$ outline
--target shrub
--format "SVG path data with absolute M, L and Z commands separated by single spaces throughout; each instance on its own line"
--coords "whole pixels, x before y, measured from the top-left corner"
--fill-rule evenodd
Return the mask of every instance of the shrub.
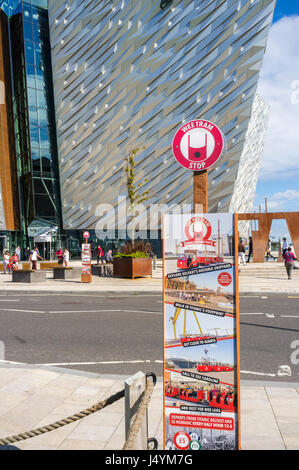
M 150 243 L 145 240 L 138 240 L 133 243 L 131 242 L 133 241 L 129 241 L 125 243 L 126 244 L 121 247 L 120 253 L 117 254 L 116 257 L 128 257 L 141 258 L 153 256 L 152 247 L 151 243 Z

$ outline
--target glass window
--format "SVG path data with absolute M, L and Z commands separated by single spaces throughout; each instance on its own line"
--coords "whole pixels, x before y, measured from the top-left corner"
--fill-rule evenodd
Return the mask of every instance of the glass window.
M 27 21 L 24 21 L 24 36 L 26 40 L 34 41 L 33 40 L 33 34 L 32 27 L 32 23 Z
M 23 10 L 24 18 L 26 19 L 30 19 L 31 17 L 31 6 L 29 4 L 25 4 L 24 2 L 23 6 Z
M 45 179 L 44 182 L 46 186 L 49 193 L 53 196 L 55 193 L 54 188 L 54 184 L 55 184 L 54 180 L 49 179 Z
M 52 166 L 51 158 L 50 155 L 44 152 L 42 152 L 42 169 L 44 173 L 48 173 L 51 174 Z
M 37 108 L 33 107 L 29 107 L 29 120 L 31 125 L 33 126 L 37 126 L 38 124 L 38 119 Z
M 42 54 L 40 45 L 35 43 L 34 45 L 35 49 L 35 60 L 37 68 L 44 67 L 44 63 L 43 54 Z
M 43 194 L 47 195 L 47 192 L 45 187 L 41 179 L 37 178 L 34 178 L 33 182 L 34 184 L 34 193 L 37 194 Z
M 40 133 L 40 144 L 41 148 L 46 149 L 50 148 L 49 147 L 49 130 L 46 126 L 45 128 L 40 127 L 39 129 Z
M 41 108 L 46 108 L 46 100 L 45 91 L 37 90 L 37 99 L 38 107 Z
M 28 99 L 28 103 L 29 107 L 37 107 L 36 93 L 35 89 L 29 88 L 27 88 Z
M 27 85 L 32 88 L 35 88 L 36 84 L 35 83 L 35 69 L 33 65 L 26 64 L 27 80 Z
M 41 164 L 38 150 L 32 149 L 31 156 L 32 154 L 32 163 L 33 171 L 36 172 L 40 173 L 41 171 Z
M 34 64 L 34 46 L 32 42 L 26 41 L 25 42 L 25 46 L 26 62 L 29 64 Z
M 38 127 L 32 126 L 30 126 L 30 132 L 31 146 L 34 147 L 39 147 L 39 140 Z
M 45 73 L 43 69 L 44 68 L 38 67 L 36 69 L 36 84 L 38 89 L 43 90 L 45 87 Z
M 48 114 L 46 109 L 38 109 L 38 122 L 40 126 L 48 126 Z
M 39 217 L 54 217 L 55 215 L 55 209 L 50 199 L 47 195 L 39 195 L 35 196 L 35 206 L 36 216 Z
M 33 38 L 34 42 L 39 43 L 40 39 L 40 27 L 38 23 L 33 23 Z

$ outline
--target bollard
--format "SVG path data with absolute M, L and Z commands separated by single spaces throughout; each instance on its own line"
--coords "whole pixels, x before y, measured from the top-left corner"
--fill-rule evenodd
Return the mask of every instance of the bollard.
M 153 258 L 153 270 L 156 270 L 157 266 L 157 258 L 156 254 Z
M 146 376 L 143 372 L 139 372 L 133 376 L 128 378 L 125 382 L 125 435 L 126 441 L 128 438 L 131 425 L 134 420 L 136 413 L 146 387 Z M 136 438 L 136 450 L 147 450 L 148 440 L 148 418 L 147 412 L 143 422 L 138 435 Z

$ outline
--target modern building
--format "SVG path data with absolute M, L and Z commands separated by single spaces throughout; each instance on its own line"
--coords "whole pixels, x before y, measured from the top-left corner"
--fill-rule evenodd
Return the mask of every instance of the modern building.
M 89 229 L 94 243 L 105 225 L 117 225 L 115 235 L 118 240 L 126 237 L 123 229 L 128 222 L 119 203 L 127 198 L 125 160 L 130 149 L 140 148 L 136 158 L 136 184 L 140 185 L 140 192 L 147 191 L 150 199 L 145 203 L 148 217 L 143 227 L 147 236 L 150 222 L 158 214 L 149 213 L 153 204 L 174 206 L 192 203 L 192 175 L 182 168 L 172 157 L 171 145 L 176 129 L 183 123 L 200 117 L 214 122 L 225 132 L 227 151 L 214 169 L 209 172 L 209 212 L 226 212 L 238 206 L 238 210 L 245 210 L 254 196 L 254 183 L 248 192 L 242 185 L 243 169 L 250 167 L 253 154 L 244 147 L 251 117 L 257 84 L 276 0 L 50 0 L 0 1 L 10 47 L 4 54 L 11 64 L 11 80 L 5 77 L 5 83 L 11 83 L 11 91 L 6 102 L 10 110 L 9 97 L 13 100 L 13 113 L 6 120 L 11 134 L 15 133 L 9 157 L 12 177 L 17 166 L 17 182 L 8 193 L 4 187 L 6 177 L 1 174 L 2 196 L 0 203 L 0 234 L 20 244 L 32 243 L 51 231 L 57 234 L 56 244 L 61 242 L 75 253 L 82 240 L 82 230 Z M 15 226 L 8 225 L 9 201 L 16 207 L 19 199 L 20 218 L 15 208 Z M 241 208 L 242 194 L 248 194 L 245 206 Z M 156 217 L 159 237 L 161 227 L 160 218 Z
M 12 248 L 18 244 L 24 248 L 31 240 L 31 244 L 44 241 L 41 236 L 50 231 L 56 236 L 62 225 L 61 216 L 57 150 L 57 145 L 50 42 L 47 4 L 47 0 L 14 1 L 0 1 L 1 13 L 1 41 L 2 69 L 0 77 L 4 85 L 6 98 L 2 109 L 1 130 L 8 137 L 3 139 L 0 145 L 4 145 L 6 151 L 2 154 L 1 171 L 2 199 L 2 213 L 0 208 L 2 239 L 2 245 Z M 45 246 L 42 242 L 41 250 L 46 257 Z
M 228 0 L 224 1 L 190 0 L 172 0 L 162 8 L 158 0 L 70 1 L 50 0 L 49 7 L 58 143 L 63 222 L 65 229 L 83 228 L 100 229 L 104 219 L 101 204 L 117 206 L 119 197 L 127 194 L 124 168 L 129 149 L 137 147 L 141 149 L 136 158 L 136 179 L 150 195 L 148 206 L 155 203 L 173 205 L 192 202 L 192 177 L 173 158 L 171 148 L 172 139 L 177 128 L 184 122 L 197 118 L 204 118 L 215 122 L 224 132 L 227 143 L 227 151 L 216 168 L 209 172 L 209 208 L 210 212 L 230 210 L 235 191 L 240 195 L 239 179 L 241 160 L 269 29 L 272 19 L 275 1 L 269 0 Z
M 248 213 L 253 212 L 255 196 L 259 173 L 261 166 L 264 149 L 264 145 L 270 114 L 270 106 L 265 102 L 261 96 L 256 93 L 253 104 L 251 118 L 249 123 L 244 146 L 240 161 L 238 174 L 230 204 L 230 212 L 242 213 L 243 212 Z M 250 223 L 239 221 L 239 232 L 240 236 L 247 238 L 250 230 Z

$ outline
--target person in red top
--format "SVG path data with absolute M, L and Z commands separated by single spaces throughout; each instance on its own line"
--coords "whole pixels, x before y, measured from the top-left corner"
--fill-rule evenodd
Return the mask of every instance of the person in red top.
M 297 258 L 296 258 L 292 252 L 291 247 L 288 247 L 287 252 L 286 250 L 283 254 L 283 258 L 285 263 L 286 272 L 287 270 L 288 279 L 292 279 L 292 274 L 294 267 L 294 263 Z
M 18 255 L 15 251 L 12 257 L 12 267 L 13 271 L 17 271 L 18 269 L 19 256 Z
M 64 250 L 63 252 L 62 248 L 58 248 L 60 249 L 56 252 L 56 255 L 58 259 L 58 263 L 59 265 L 63 265 L 64 257 Z
M 99 264 L 100 259 L 104 258 L 103 257 L 103 251 L 100 245 L 98 245 L 97 250 L 97 264 Z

